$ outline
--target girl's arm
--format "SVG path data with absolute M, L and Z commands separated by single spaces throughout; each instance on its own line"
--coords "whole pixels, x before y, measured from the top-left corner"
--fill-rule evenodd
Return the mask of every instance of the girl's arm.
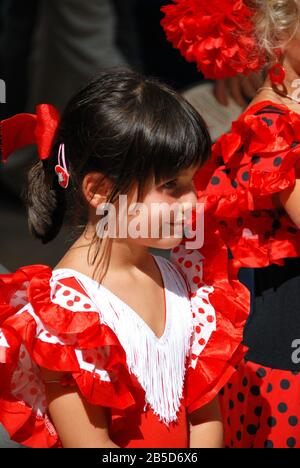
M 42 369 L 42 375 L 46 388 L 48 407 L 51 418 L 64 448 L 119 448 L 109 439 L 107 411 L 103 408 L 89 404 L 82 398 L 76 387 L 63 387 L 59 382 L 61 374 Z
M 190 416 L 190 448 L 224 448 L 224 437 L 223 426 L 218 397 L 209 404 L 194 412 Z

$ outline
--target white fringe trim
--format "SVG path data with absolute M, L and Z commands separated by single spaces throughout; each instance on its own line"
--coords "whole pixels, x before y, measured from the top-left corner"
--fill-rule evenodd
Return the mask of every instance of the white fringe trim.
M 160 420 L 167 424 L 177 420 L 177 415 L 181 405 L 181 400 L 183 397 L 183 389 L 186 365 L 186 360 L 190 347 L 190 333 L 187 321 L 182 316 L 181 327 L 174 323 L 174 321 L 180 322 L 180 317 L 174 317 L 169 306 L 169 320 L 173 321 L 174 327 L 168 323 L 166 331 L 162 338 L 158 339 L 145 324 L 141 320 L 134 316 L 130 310 L 125 308 L 121 311 L 122 317 L 122 324 L 118 326 L 116 331 L 119 339 L 127 355 L 127 363 L 130 371 L 134 374 L 145 391 L 146 395 L 146 401 Z M 184 311 L 179 303 L 178 306 L 178 311 L 184 315 Z
M 136 312 L 110 291 L 88 277 L 74 271 L 74 275 L 78 280 L 96 306 L 99 313 L 100 321 L 110 327 L 116 334 L 126 354 L 127 364 L 130 372 L 135 375 L 145 392 L 146 403 L 145 408 L 149 405 L 162 422 L 168 425 L 176 420 L 180 409 L 182 400 L 187 360 L 190 350 L 193 330 L 192 311 L 186 284 L 182 276 L 171 262 L 161 257 L 155 257 L 159 265 L 164 282 L 166 299 L 166 308 L 167 312 L 165 330 L 162 337 L 158 338 L 146 323 Z M 56 269 L 54 280 L 60 279 L 67 274 L 62 269 L 60 275 Z M 70 277 L 70 271 L 67 272 Z

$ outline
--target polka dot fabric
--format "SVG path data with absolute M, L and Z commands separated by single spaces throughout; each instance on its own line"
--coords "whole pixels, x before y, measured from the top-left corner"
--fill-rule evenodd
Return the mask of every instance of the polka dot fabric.
M 221 392 L 220 399 L 225 428 L 225 440 L 227 448 L 300 448 L 300 374 L 284 371 L 270 369 L 250 362 L 243 362 L 230 381 Z
M 27 288 L 29 284 L 29 282 L 26 282 L 22 284 L 20 289 L 19 290 L 15 292 L 10 301 L 10 305 L 15 308 L 19 309 L 26 305 L 28 301 L 27 296 Z
M 203 272 L 202 257 L 199 251 L 193 250 L 186 251 L 184 246 L 180 246 L 173 249 L 172 254 L 173 260 L 179 264 L 190 286 L 190 292 L 193 318 L 194 328 L 193 339 L 191 353 L 191 367 L 195 368 L 197 364 L 198 358 L 208 342 L 212 333 L 217 329 L 215 308 L 210 303 L 209 295 L 213 293 L 214 289 L 213 287 L 203 284 Z
M 186 378 L 186 403 L 189 412 L 193 412 L 212 401 L 234 372 L 237 364 L 241 362 L 246 350 L 241 344 L 243 336 L 243 330 L 248 315 L 249 305 L 249 292 L 235 277 L 235 271 L 229 261 L 227 250 L 212 220 L 205 225 L 204 246 L 200 249 L 191 250 L 186 248 L 186 239 L 177 247 L 172 250 L 171 259 L 182 273 L 187 283 L 191 298 L 191 305 L 194 323 L 194 332 L 192 336 L 191 347 L 190 365 Z
M 11 383 L 12 395 L 18 400 L 24 402 L 27 406 L 31 407 L 34 413 L 39 417 L 45 416 L 47 409 L 46 394 L 44 385 L 40 377 L 38 368 L 31 359 L 29 354 L 23 344 L 20 348 L 19 359 L 17 367 L 13 373 Z
M 80 288 L 77 281 L 71 278 L 62 282 L 53 283 L 52 296 L 52 302 L 61 306 L 73 312 L 79 312 L 90 311 L 95 310 L 95 307 L 90 299 L 84 291 L 79 291 Z
M 198 194 L 198 201 L 205 203 L 205 213 L 215 216 L 222 238 L 236 259 L 245 267 L 263 267 L 274 263 L 283 264 L 283 258 L 300 256 L 300 231 L 280 206 L 276 198 L 280 192 L 293 187 L 300 172 L 300 116 L 285 107 L 268 101 L 264 101 L 250 107 L 232 126 L 231 132 L 222 136 L 214 145 L 212 158 L 208 162 L 195 176 L 195 184 Z

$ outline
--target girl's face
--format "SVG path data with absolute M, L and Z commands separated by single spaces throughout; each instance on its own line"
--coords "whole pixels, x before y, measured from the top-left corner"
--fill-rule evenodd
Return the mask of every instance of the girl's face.
M 196 208 L 197 198 L 193 179 L 199 167 L 197 166 L 181 171 L 175 178 L 163 181 L 159 185 L 155 185 L 154 181 L 149 182 L 145 195 L 139 206 L 134 210 L 129 212 L 127 220 L 128 232 L 128 238 L 137 244 L 159 249 L 170 249 L 180 244 L 183 237 L 184 219 L 191 219 L 191 210 Z M 137 188 L 135 188 L 130 199 L 130 205 L 134 204 L 137 199 Z

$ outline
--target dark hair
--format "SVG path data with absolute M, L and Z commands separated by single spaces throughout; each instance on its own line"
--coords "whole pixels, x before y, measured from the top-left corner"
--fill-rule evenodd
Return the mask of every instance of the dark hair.
M 35 236 L 45 243 L 53 239 L 58 233 L 62 225 L 66 210 L 80 215 L 83 222 L 87 206 L 82 193 L 82 182 L 85 175 L 93 171 L 99 171 L 113 182 L 113 190 L 107 202 L 113 203 L 120 193 L 126 194 L 135 183 L 138 187 L 138 198 L 142 195 L 145 184 L 151 175 L 155 177 L 156 183 L 174 176 L 180 171 L 189 167 L 203 164 L 210 155 L 211 141 L 206 125 L 195 109 L 182 97 L 165 85 L 154 79 L 146 78 L 132 71 L 127 70 L 113 69 L 101 73 L 71 99 L 65 109 L 53 145 L 51 157 L 46 161 L 37 163 L 31 170 L 28 177 L 27 200 L 30 229 Z M 57 162 L 58 149 L 61 142 L 65 144 L 66 157 L 70 175 L 70 186 L 65 190 L 59 186 L 54 169 Z

